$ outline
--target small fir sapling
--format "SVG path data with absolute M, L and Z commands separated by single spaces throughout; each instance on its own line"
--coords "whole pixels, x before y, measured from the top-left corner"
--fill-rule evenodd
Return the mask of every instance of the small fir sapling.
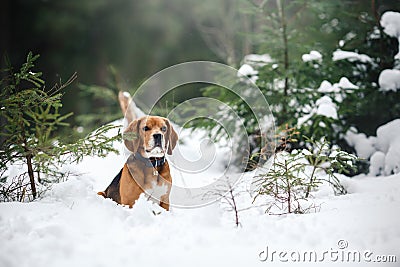
M 21 201 L 32 200 L 38 197 L 41 192 L 48 188 L 51 184 L 67 178 L 70 172 L 60 170 L 64 163 L 80 162 L 85 155 L 104 156 L 111 151 L 118 152 L 112 147 L 112 142 L 119 139 L 119 134 L 111 137 L 106 135 L 109 130 L 120 126 L 104 125 L 84 138 L 66 144 L 57 134 L 59 129 L 69 125 L 65 121 L 73 113 L 62 115 L 60 111 L 62 104 L 63 89 L 70 85 L 77 77 L 76 72 L 64 83 L 60 82 L 48 90 L 45 86 L 45 82 L 41 77 L 43 73 L 32 71 L 39 56 L 29 53 L 25 62 L 19 70 L 15 71 L 9 62 L 1 74 L 0 89 L 0 121 L 1 125 L 0 134 L 0 201 L 7 201 L 14 200 Z M 9 177 L 8 169 L 13 165 L 19 165 L 23 167 L 22 173 Z

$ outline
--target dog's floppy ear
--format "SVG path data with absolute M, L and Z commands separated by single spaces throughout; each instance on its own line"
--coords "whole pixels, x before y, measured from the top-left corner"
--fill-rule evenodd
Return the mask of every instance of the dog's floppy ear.
M 168 130 L 167 131 L 166 141 L 169 143 L 168 148 L 167 154 L 172 155 L 172 151 L 175 147 L 178 140 L 178 136 L 177 134 L 170 123 L 169 120 L 165 119 L 165 121 L 167 125 Z
M 125 145 L 127 149 L 134 153 L 136 153 L 139 147 L 140 141 L 139 131 L 139 127 L 141 120 L 142 119 L 138 119 L 131 122 L 123 133 L 123 138 Z

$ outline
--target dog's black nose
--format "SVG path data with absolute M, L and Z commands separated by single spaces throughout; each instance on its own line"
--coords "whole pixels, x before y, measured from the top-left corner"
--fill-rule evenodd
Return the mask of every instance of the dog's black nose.
M 162 144 L 161 145 L 162 135 L 160 134 L 154 134 L 153 136 L 155 144 L 155 146 L 161 146 Z

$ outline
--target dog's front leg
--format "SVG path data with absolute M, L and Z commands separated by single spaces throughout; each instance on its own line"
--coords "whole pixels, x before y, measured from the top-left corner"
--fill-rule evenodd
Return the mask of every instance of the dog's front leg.
M 169 211 L 169 194 L 164 194 L 166 195 L 162 195 L 160 199 L 160 206 L 166 210 Z

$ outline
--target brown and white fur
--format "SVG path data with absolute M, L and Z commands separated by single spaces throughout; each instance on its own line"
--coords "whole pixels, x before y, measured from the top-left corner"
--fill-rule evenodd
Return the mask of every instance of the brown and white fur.
M 121 170 L 106 189 L 98 194 L 106 198 L 110 198 L 120 204 L 132 207 L 141 194 L 146 194 L 148 198 L 159 203 L 164 209 L 169 210 L 170 203 L 169 199 L 172 183 L 172 179 L 170 172 L 169 165 L 165 157 L 165 153 L 171 155 L 174 148 L 178 140 L 178 136 L 168 119 L 156 116 L 146 116 L 131 121 L 124 133 L 124 141 L 125 145 L 131 154 Z M 130 110 L 124 110 L 124 107 L 129 107 L 129 104 L 121 104 L 124 114 Z

